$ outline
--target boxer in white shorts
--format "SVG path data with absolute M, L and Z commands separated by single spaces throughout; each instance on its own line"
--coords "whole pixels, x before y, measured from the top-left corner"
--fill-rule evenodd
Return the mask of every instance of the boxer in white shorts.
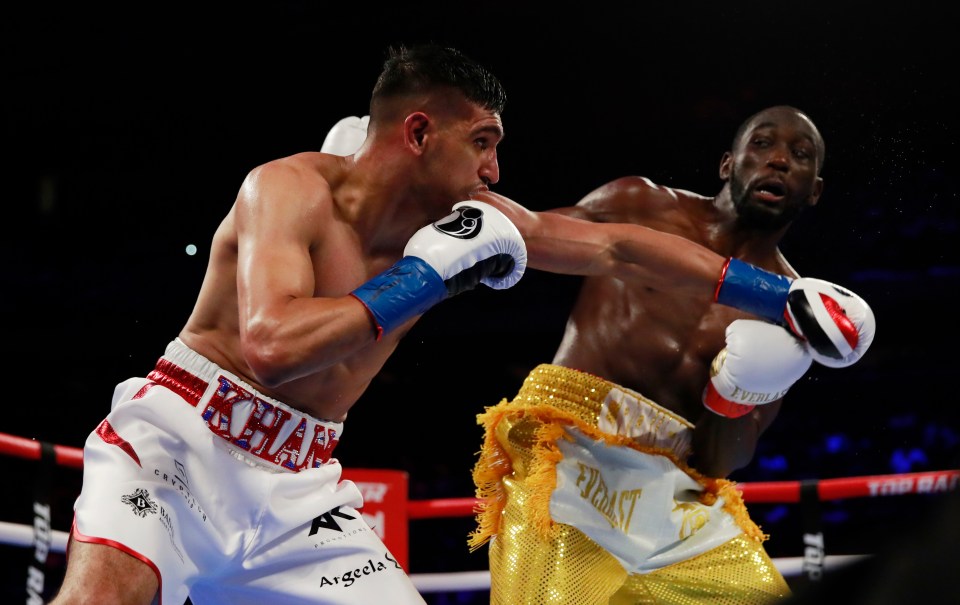
M 307 151 L 266 162 L 249 171 L 233 204 L 210 239 L 208 267 L 192 312 L 152 373 L 119 384 L 108 416 L 86 441 L 84 477 L 63 582 L 51 605 L 183 603 L 276 604 L 424 604 L 411 580 L 356 510 L 362 503 L 357 487 L 341 480 L 341 466 L 332 456 L 346 417 L 415 322 L 435 304 L 482 284 L 495 289 L 511 288 L 525 272 L 526 248 L 519 230 L 500 209 L 469 198 L 498 180 L 497 146 L 503 134 L 504 91 L 494 75 L 455 49 L 430 44 L 390 49 L 370 98 L 368 130 L 362 149 L 349 156 Z M 139 286 L 163 293 L 179 280 L 161 261 Z M 172 175 L 187 200 L 191 192 Z
M 181 605 L 189 595 L 194 603 L 264 604 L 264 595 L 270 593 L 269 603 L 375 603 L 390 595 L 390 603 L 423 603 L 423 599 L 391 553 L 356 510 L 363 503 L 357 487 L 350 481 L 340 481 L 341 464 L 330 456 L 340 436 L 343 424 L 316 420 L 264 395 L 177 341 L 171 343 L 148 378 L 131 378 L 116 387 L 111 412 L 86 441 L 83 491 L 77 503 L 72 540 L 112 545 L 151 566 L 160 580 L 160 603 Z

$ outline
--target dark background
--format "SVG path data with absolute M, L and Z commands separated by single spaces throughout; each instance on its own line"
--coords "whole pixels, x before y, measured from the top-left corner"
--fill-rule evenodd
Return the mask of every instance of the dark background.
M 736 3 L 550 3 L 536 9 L 491 3 L 350 4 L 273 2 L 202 9 L 183 3 L 128 4 L 109 10 L 47 3 L 7 10 L 3 22 L 3 293 L 5 402 L 0 431 L 77 447 L 107 412 L 114 384 L 148 371 L 189 314 L 205 268 L 209 239 L 249 169 L 270 159 L 320 147 L 327 130 L 343 115 L 363 115 L 388 45 L 431 40 L 455 46 L 495 71 L 508 91 L 499 191 L 536 210 L 572 204 L 607 180 L 630 174 L 709 195 L 720 189 L 717 167 L 737 125 L 752 112 L 772 104 L 792 104 L 811 115 L 826 139 L 825 190 L 819 206 L 800 218 L 781 245 L 798 272 L 846 285 L 871 302 L 879 323 L 875 344 L 861 363 L 841 371 L 815 367 L 795 388 L 751 465 L 732 477 L 743 482 L 855 476 L 957 468 L 960 424 L 951 380 L 958 329 L 953 301 L 960 288 L 957 194 L 957 36 L 943 7 L 920 1 L 884 9 L 872 2 Z M 578 284 L 575 279 L 530 271 L 517 286 L 505 292 L 476 291 L 440 304 L 416 326 L 352 413 L 337 454 L 345 466 L 408 470 L 412 499 L 472 496 L 470 473 L 481 436 L 475 414 L 515 392 L 528 369 L 551 358 Z M 828 555 L 874 552 L 940 502 L 936 495 L 825 502 L 821 509 Z M 465 551 L 470 519 L 412 521 L 411 565 L 414 572 L 485 569 L 485 554 Z M 772 538 L 766 545 L 773 556 L 802 556 L 803 509 L 793 505 L 754 505 L 750 511 Z M 36 463 L 8 458 L 1 519 L 30 524 Z M 62 469 L 55 476 L 54 528 L 67 530 L 81 473 Z M 5 548 L 4 594 L 17 603 L 24 598 L 26 549 Z M 435 595 L 435 602 L 467 602 L 467 596 Z

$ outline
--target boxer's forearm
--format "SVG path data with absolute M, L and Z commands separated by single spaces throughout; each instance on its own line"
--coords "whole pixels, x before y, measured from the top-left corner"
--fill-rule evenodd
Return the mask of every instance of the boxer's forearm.
M 524 234 L 527 242 L 530 267 L 556 273 L 590 276 L 606 275 L 634 283 L 642 283 L 654 288 L 680 292 L 707 300 L 712 299 L 726 259 L 710 250 L 684 238 L 638 225 L 610 223 L 594 223 L 556 214 L 541 214 L 538 229 Z
M 759 438 L 766 429 L 772 423 L 779 411 L 782 401 L 778 400 L 757 408 L 749 414 L 733 419 L 721 417 L 707 410 L 696 422 L 693 434 L 693 452 L 689 462 L 698 471 L 710 477 L 725 478 L 735 471 L 748 465 L 753 458 Z
M 534 269 L 555 273 L 585 276 L 610 276 L 632 283 L 641 283 L 649 287 L 713 301 L 719 281 L 723 275 L 727 259 L 709 249 L 683 237 L 636 224 L 587 221 L 575 213 L 576 208 L 559 208 L 544 212 L 534 212 L 501 195 L 487 191 L 474 194 L 475 199 L 494 205 L 507 215 L 520 231 L 527 245 L 529 266 Z

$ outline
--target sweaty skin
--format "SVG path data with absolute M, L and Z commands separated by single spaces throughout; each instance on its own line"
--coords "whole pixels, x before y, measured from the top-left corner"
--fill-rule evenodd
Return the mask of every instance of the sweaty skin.
M 375 332 L 366 308 L 350 292 L 400 259 L 407 240 L 421 227 L 448 214 L 453 204 L 499 180 L 496 145 L 502 135 L 501 117 L 465 101 L 425 116 L 414 114 L 401 127 L 385 132 L 374 123 L 362 149 L 353 156 L 339 157 L 312 151 L 270 162 L 253 170 L 244 181 L 234 205 L 213 238 L 208 271 L 193 312 L 179 336 L 188 346 L 247 381 L 266 394 L 321 419 L 342 421 L 414 322 L 375 341 Z M 412 164 L 394 149 L 419 145 L 432 146 L 433 154 L 424 154 L 424 161 Z M 434 155 L 442 157 L 443 171 L 432 166 Z
M 377 342 L 367 311 L 348 293 L 398 260 L 409 237 L 420 227 L 449 213 L 453 200 L 475 198 L 497 205 L 516 223 L 527 243 L 530 268 L 588 276 L 554 362 L 601 375 L 640 392 L 698 424 L 698 434 L 714 428 L 724 438 L 705 441 L 697 453 L 704 472 L 726 474 L 750 460 L 758 436 L 775 414 L 780 402 L 765 405 L 740 420 L 720 420 L 704 413 L 700 398 L 712 357 L 723 347 L 725 325 L 742 314 L 710 303 L 725 257 L 732 255 L 771 271 L 796 276 L 776 247 L 789 223 L 772 228 L 767 224 L 815 202 L 820 190 L 812 126 L 789 111 L 773 112 L 742 139 L 745 144 L 721 160 L 720 174 L 726 185 L 715 199 L 661 187 L 631 176 L 600 187 L 574 207 L 536 214 L 486 189 L 500 178 L 495 148 L 503 134 L 500 117 L 464 101 L 438 107 L 432 120 L 412 114 L 402 126 L 383 132 L 373 123 L 363 146 L 353 157 L 307 152 L 272 162 L 253 170 L 242 185 L 235 204 L 213 237 L 209 269 L 193 313 L 179 336 L 186 344 L 271 396 L 318 418 L 342 421 L 416 319 Z M 396 146 L 434 145 L 434 152 L 418 163 L 397 160 Z M 412 179 L 416 185 L 400 188 L 394 181 Z M 808 157 L 799 160 L 798 146 L 804 146 Z M 730 194 L 744 188 L 743 200 Z M 728 444 L 725 431 L 736 437 Z
M 449 214 L 452 205 L 499 181 L 496 147 L 503 135 L 500 114 L 475 104 L 457 92 L 435 98 L 408 96 L 381 104 L 385 117 L 371 124 L 368 139 L 356 154 L 347 158 L 311 151 L 265 163 L 251 171 L 243 182 L 235 202 L 213 236 L 207 272 L 192 313 L 178 336 L 186 345 L 246 381 L 261 392 L 320 419 L 342 421 L 415 320 L 376 341 L 376 332 L 366 307 L 349 292 L 401 258 L 405 244 L 418 229 Z M 99 544 L 71 541 L 64 585 L 51 605 L 96 602 L 137 605 L 150 602 L 158 588 L 158 578 L 150 567 L 120 550 Z
M 669 234 L 690 247 L 666 238 L 655 253 L 662 261 L 630 276 L 594 275 L 585 278 L 552 363 L 595 374 L 638 392 L 695 423 L 693 465 L 709 476 L 724 477 L 752 460 L 758 438 L 778 414 L 782 400 L 756 407 L 751 413 L 736 419 L 723 418 L 705 409 L 701 400 L 713 357 L 724 347 L 726 326 L 734 320 L 753 316 L 711 302 L 723 258 L 733 256 L 769 271 L 793 277 L 799 277 L 777 248 L 792 219 L 804 208 L 815 205 L 822 190 L 822 180 L 817 176 L 822 156 L 822 139 L 810 120 L 792 108 L 778 107 L 766 110 L 754 118 L 731 152 L 724 154 L 718 171 L 725 185 L 715 198 L 657 185 L 642 177 L 623 177 L 597 188 L 575 206 L 550 211 L 600 224 L 629 223 Z M 563 267 L 542 262 L 536 241 L 528 241 L 529 267 L 564 272 Z M 689 261 L 678 274 L 678 257 Z M 589 239 L 590 228 L 583 227 L 583 239 Z
M 386 335 L 372 347 L 374 332 L 365 308 L 348 293 L 398 260 L 405 244 L 417 228 L 448 214 L 453 204 L 419 199 L 406 205 L 359 195 L 360 190 L 390 191 L 389 186 L 372 180 L 387 170 L 366 171 L 360 184 L 351 177 L 350 162 L 388 165 L 372 143 L 378 135 L 374 125 L 359 153 L 343 158 L 317 153 L 304 153 L 261 166 L 248 175 L 236 203 L 214 236 L 208 273 L 195 308 L 180 336 L 190 347 L 237 374 L 267 394 L 319 418 L 342 421 L 414 322 Z M 467 121 L 459 140 L 475 143 L 430 170 L 468 184 L 434 197 L 484 200 L 500 207 L 515 223 L 527 242 L 529 266 L 543 270 L 580 275 L 610 275 L 657 285 L 709 304 L 725 258 L 685 239 L 634 225 L 602 225 L 555 213 L 534 213 L 486 189 L 499 178 L 495 147 L 503 134 L 498 116 L 478 112 Z M 365 218 L 372 215 L 386 217 L 373 224 Z M 386 208 L 371 211 L 371 203 Z
M 448 215 L 453 205 L 499 182 L 497 147 L 504 134 L 501 116 L 507 96 L 495 76 L 454 49 L 428 44 L 413 48 L 391 47 L 370 96 L 368 134 L 360 148 L 349 157 L 309 151 L 268 162 L 251 170 L 212 239 L 207 271 L 192 312 L 178 335 L 187 346 L 264 394 L 318 419 L 341 422 L 417 318 L 377 338 L 379 328 L 369 308 L 351 293 L 401 259 L 408 240 L 421 228 Z M 161 573 L 146 560 L 126 554 L 121 545 L 75 540 L 69 546 L 67 572 L 55 604 L 101 603 L 146 605 L 155 599 Z M 207 580 L 219 573 L 215 568 L 197 570 Z M 170 519 L 177 532 L 181 531 L 178 520 Z

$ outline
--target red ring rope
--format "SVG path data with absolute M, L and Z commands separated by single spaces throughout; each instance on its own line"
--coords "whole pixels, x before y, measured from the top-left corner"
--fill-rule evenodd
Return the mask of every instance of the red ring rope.
M 917 493 L 940 493 L 956 489 L 960 483 L 960 470 L 949 470 L 827 479 L 816 480 L 820 500 L 830 500 L 863 497 L 890 496 Z M 407 502 L 408 519 L 470 516 L 474 514 L 477 501 L 474 497 L 413 500 Z M 796 503 L 800 501 L 801 481 L 739 483 L 738 487 L 742 492 L 744 501 L 752 503 Z M 38 461 L 41 456 L 41 442 L 4 433 L 0 433 L 0 453 Z M 54 445 L 57 463 L 66 467 L 82 468 L 83 460 L 82 449 L 59 445 Z
M 41 442 L 3 433 L 0 433 L 0 454 L 6 454 L 23 458 L 35 460 L 41 460 Z M 57 464 L 68 467 L 82 468 L 83 462 L 83 456 L 82 449 L 59 445 L 53 445 Z

